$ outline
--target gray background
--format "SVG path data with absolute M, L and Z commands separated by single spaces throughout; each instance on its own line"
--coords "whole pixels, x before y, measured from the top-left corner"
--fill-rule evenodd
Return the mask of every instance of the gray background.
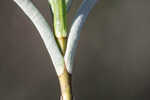
M 85 24 L 81 33 L 81 36 L 75 59 L 75 66 L 73 72 L 73 90 L 76 100 L 150 100 L 150 0 L 104 0 L 103 3 L 98 3 L 94 8 L 90 14 Z M 60 90 L 59 91 L 58 81 L 50 58 L 36 29 L 29 20 L 15 3 L 11 0 L 0 0 L 0 100 L 59 100 Z M 47 2 L 47 0 L 33 0 L 36 5 L 49 22 L 51 25 L 52 21 Z M 68 23 L 70 27 L 72 19 L 79 4 L 82 0 L 74 0 L 74 3 L 68 16 Z

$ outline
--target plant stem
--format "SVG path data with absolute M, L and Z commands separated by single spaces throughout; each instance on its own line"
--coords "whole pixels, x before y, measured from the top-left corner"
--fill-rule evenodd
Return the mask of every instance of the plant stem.
M 71 81 L 71 76 L 67 71 L 65 66 L 64 71 L 64 73 L 59 76 L 57 77 L 59 77 L 59 81 L 62 95 L 61 98 L 61 100 L 73 100 L 72 95 Z
M 51 6 L 53 14 L 54 30 L 55 35 L 57 43 L 58 44 L 63 55 L 65 54 L 67 41 L 67 31 L 66 16 L 66 7 L 65 0 L 49 0 L 49 2 Z M 71 85 L 71 76 L 68 72 L 66 68 L 65 63 L 63 67 L 64 68 L 63 73 L 59 75 L 58 75 L 61 91 L 61 100 L 72 100 Z
M 57 38 L 57 42 L 60 48 L 63 55 L 65 55 L 66 47 L 67 41 L 67 37 L 55 37 Z
M 55 36 L 58 44 L 60 48 L 63 55 L 65 54 L 66 45 L 67 35 L 67 30 L 66 15 L 66 7 L 65 0 L 49 0 L 49 2 L 51 6 L 53 14 L 54 30 Z

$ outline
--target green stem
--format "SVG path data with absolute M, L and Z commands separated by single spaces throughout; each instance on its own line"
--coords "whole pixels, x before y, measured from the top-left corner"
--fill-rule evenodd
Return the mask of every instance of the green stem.
M 61 98 L 61 100 L 73 100 L 72 95 L 71 81 L 71 76 L 67 71 L 65 67 L 64 72 L 64 73 L 59 76 L 59 81 L 62 95 Z
M 66 5 L 65 0 L 49 0 L 49 2 L 51 6 L 53 14 L 54 30 L 54 31 L 56 38 L 57 41 L 62 53 L 64 54 L 65 53 L 66 45 L 67 35 L 67 31 L 66 16 Z
M 51 6 L 53 14 L 54 27 L 55 35 L 57 42 L 63 55 L 65 54 L 66 47 L 67 35 L 67 31 L 66 16 L 66 7 L 65 0 L 49 0 L 49 2 Z M 71 76 L 68 72 L 66 68 L 66 66 L 64 66 L 64 70 L 62 74 L 58 76 L 61 90 L 62 98 L 60 99 L 65 100 L 72 100 L 71 85 Z

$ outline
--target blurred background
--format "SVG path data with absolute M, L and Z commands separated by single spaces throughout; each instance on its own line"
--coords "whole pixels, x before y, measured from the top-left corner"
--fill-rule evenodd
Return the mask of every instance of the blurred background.
M 93 9 L 88 18 L 82 30 L 78 48 L 76 54 L 74 67 L 73 72 L 73 92 L 76 99 L 74 100 L 150 100 L 150 0 L 104 0 L 98 3 Z M 50 58 L 40 37 L 38 32 L 28 18 L 24 14 L 20 8 L 11 0 L 0 0 L 0 100 L 59 100 L 60 91 L 56 74 Z M 48 5 L 47 0 L 32 0 L 36 5 L 52 27 L 52 23 L 51 14 Z M 73 17 L 82 0 L 73 0 L 73 4 L 71 10 L 68 15 L 68 27 L 70 27 Z

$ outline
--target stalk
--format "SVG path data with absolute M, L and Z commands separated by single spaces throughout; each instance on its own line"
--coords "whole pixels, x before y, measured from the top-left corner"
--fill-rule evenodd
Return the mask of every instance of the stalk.
M 58 76 L 61 90 L 62 96 L 61 95 L 61 100 L 73 100 L 72 94 L 71 81 L 71 74 L 68 73 L 65 67 L 64 69 L 64 73 L 59 76 Z
M 54 33 L 58 44 L 60 48 L 63 55 L 65 54 L 66 46 L 67 35 L 67 31 L 66 16 L 66 5 L 65 0 L 49 0 L 50 5 L 53 13 L 53 17 L 54 29 Z
M 67 37 L 67 31 L 66 16 L 67 11 L 66 10 L 67 6 L 65 0 L 49 0 L 50 5 L 53 13 L 54 31 L 56 39 L 57 42 L 63 55 L 65 54 Z M 59 82 L 61 90 L 61 100 L 72 100 L 71 85 L 71 76 L 68 72 L 65 65 L 63 66 L 64 70 L 62 74 L 58 75 Z

